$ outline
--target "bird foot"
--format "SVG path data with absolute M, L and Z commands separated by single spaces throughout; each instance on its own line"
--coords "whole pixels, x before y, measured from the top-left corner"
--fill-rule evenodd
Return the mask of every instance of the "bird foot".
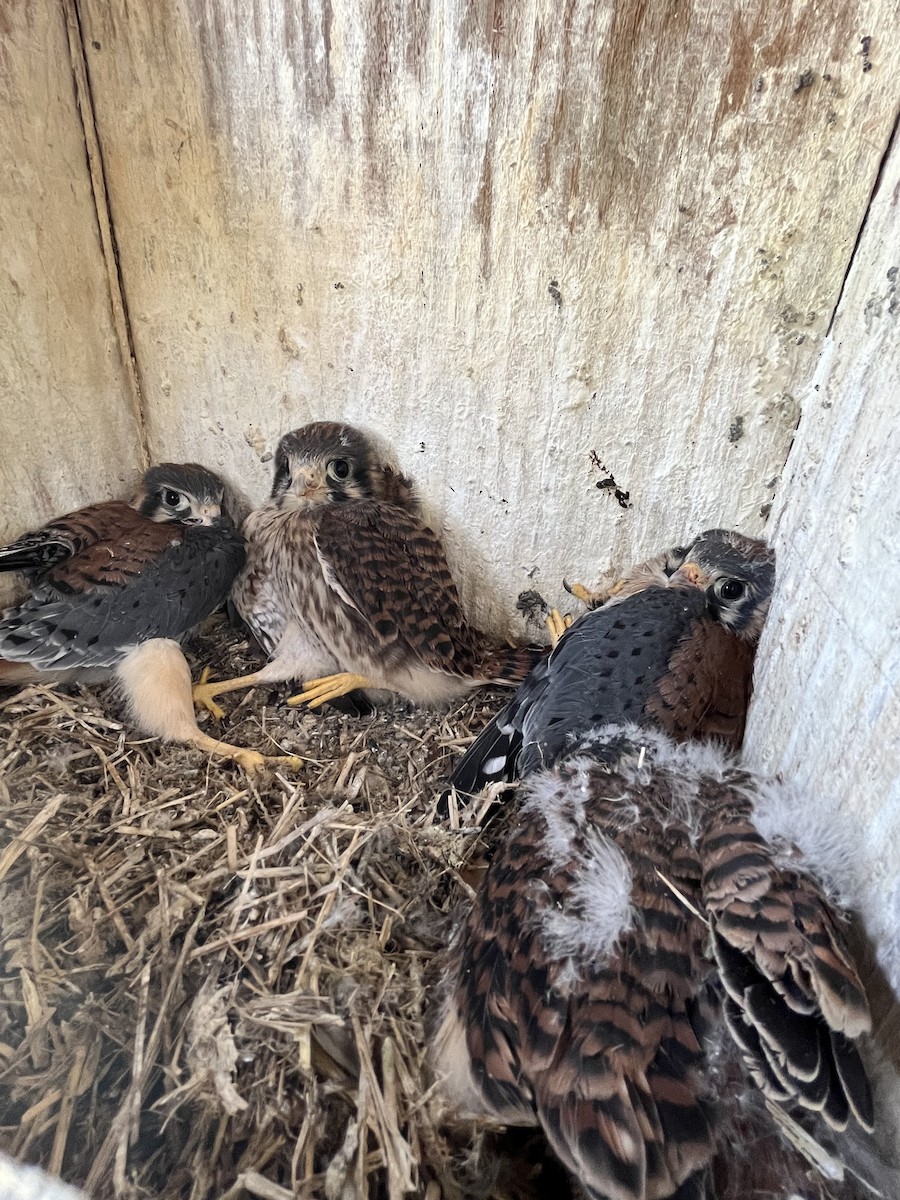
M 186 739 L 205 752 L 218 757 L 228 758 L 239 764 L 248 775 L 255 775 L 267 767 L 279 765 L 292 769 L 302 766 L 303 759 L 294 755 L 268 756 L 251 749 L 232 745 L 209 736 L 198 729 Z
M 600 606 L 608 597 L 608 593 L 603 591 L 593 592 L 588 589 L 583 585 L 579 583 L 570 584 L 567 580 L 563 579 L 563 585 L 566 590 L 588 608 L 593 609 Z
M 301 757 L 292 755 L 280 756 L 267 756 L 251 749 L 232 747 L 228 756 L 238 763 L 248 775 L 254 775 L 269 767 L 280 765 L 290 769 L 298 769 L 304 761 Z
M 573 622 L 573 617 L 570 613 L 562 614 L 555 608 L 550 610 L 545 622 L 546 627 L 550 637 L 551 643 L 551 647 L 555 648 L 560 639 Z
M 223 720 L 226 714 L 223 708 L 215 702 L 214 697 L 220 693 L 217 684 L 208 682 L 211 669 L 207 666 L 202 669 L 198 683 L 192 687 L 192 699 L 195 707 L 209 712 L 215 720 Z
M 366 676 L 343 672 L 337 674 L 308 681 L 303 691 L 287 700 L 288 705 L 294 707 L 305 704 L 312 710 L 327 702 L 340 697 L 358 688 L 371 688 L 375 686 Z

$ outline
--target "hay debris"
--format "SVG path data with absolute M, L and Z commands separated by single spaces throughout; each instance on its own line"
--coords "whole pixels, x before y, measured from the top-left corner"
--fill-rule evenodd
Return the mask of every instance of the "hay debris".
M 282 688 L 235 696 L 226 725 L 230 741 L 304 756 L 303 769 L 251 781 L 229 763 L 131 735 L 110 690 L 30 688 L 0 700 L 0 1139 L 11 1153 L 85 1187 L 90 1196 L 192 1200 L 323 1198 L 509 1196 L 522 1182 L 502 1183 L 489 1129 L 445 1122 L 422 1061 L 437 961 L 455 908 L 470 895 L 485 854 L 479 834 L 454 810 L 451 826 L 434 815 L 450 765 L 502 701 L 504 693 L 480 691 L 448 713 L 412 712 L 400 702 L 362 718 L 288 710 Z M 218 619 L 194 648 L 196 658 L 222 671 L 253 669 L 245 641 Z

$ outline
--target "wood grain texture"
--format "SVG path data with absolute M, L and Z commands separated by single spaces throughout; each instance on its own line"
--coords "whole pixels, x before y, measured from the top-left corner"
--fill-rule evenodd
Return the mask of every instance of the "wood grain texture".
M 0 461 L 0 545 L 58 514 L 88 502 L 119 493 L 132 482 L 138 462 L 136 425 L 124 393 L 122 368 L 110 314 L 106 275 L 96 223 L 83 138 L 74 92 L 64 16 L 58 6 L 11 3 L 0 9 L 0 154 L 4 167 L 0 175 Z M 11 580 L 0 581 L 0 606 L 15 591 Z
M 348 419 L 387 435 L 441 522 L 468 602 L 484 626 L 502 626 L 520 589 L 535 586 L 559 600 L 561 575 L 595 577 L 712 523 L 760 531 L 798 418 L 797 390 L 807 381 L 833 310 L 890 129 L 900 46 L 893 3 L 867 0 L 860 6 L 775 0 L 689 5 L 540 0 L 386 4 L 385 0 L 254 0 L 238 7 L 191 0 L 79 0 L 99 131 L 154 453 L 205 460 L 262 497 L 277 436 L 312 418 Z M 621 509 L 589 453 L 593 450 L 632 501 Z
M 845 841 L 854 861 L 866 928 L 877 944 L 881 969 L 900 996 L 900 540 L 900 183 L 900 146 L 894 138 L 838 311 L 811 386 L 803 397 L 804 414 L 779 493 L 773 524 L 779 560 L 779 577 L 768 628 L 763 635 L 748 737 L 750 759 L 801 784 L 810 804 L 827 815 L 829 801 L 841 805 L 836 837 Z M 900 1006 L 879 1004 L 882 1033 L 900 1068 Z

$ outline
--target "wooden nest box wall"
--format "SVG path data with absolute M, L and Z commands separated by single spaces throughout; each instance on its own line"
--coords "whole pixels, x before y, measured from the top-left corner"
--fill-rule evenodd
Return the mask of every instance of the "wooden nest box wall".
M 447 541 L 466 604 L 494 629 L 515 628 L 517 594 L 532 587 L 559 604 L 563 576 L 590 580 L 713 524 L 771 537 L 778 550 L 779 584 L 760 659 L 748 754 L 850 814 L 865 870 L 864 916 L 896 988 L 900 988 L 900 153 L 897 137 L 900 26 L 891 1 L 748 0 L 745 4 L 503 0 L 250 0 L 240 6 L 181 0 L 51 0 L 2 6 L 0 236 L 5 254 L 0 280 L 0 537 L 7 539 L 63 510 L 125 492 L 147 461 L 196 460 L 222 472 L 255 502 L 265 495 L 279 435 L 312 419 L 343 419 L 383 434 L 418 484 Z

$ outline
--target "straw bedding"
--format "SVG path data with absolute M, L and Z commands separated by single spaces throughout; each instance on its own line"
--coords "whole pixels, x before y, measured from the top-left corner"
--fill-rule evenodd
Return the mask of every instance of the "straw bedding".
M 249 780 L 228 762 L 208 761 L 197 752 L 131 736 L 110 690 L 33 688 L 3 698 L 0 709 L 0 1140 L 11 1153 L 82 1185 L 92 1197 L 152 1197 L 165 1200 L 329 1198 L 506 1196 L 566 1192 L 531 1137 L 448 1122 L 433 1091 L 424 1058 L 443 945 L 483 866 L 486 848 L 476 823 L 455 829 L 435 811 L 451 763 L 503 700 L 503 692 L 482 690 L 446 713 L 413 712 L 400 702 L 363 717 L 290 710 L 280 688 L 233 695 L 223 737 L 258 749 L 304 755 L 302 769 Z M 191 650 L 221 673 L 253 669 L 248 646 L 218 617 Z

